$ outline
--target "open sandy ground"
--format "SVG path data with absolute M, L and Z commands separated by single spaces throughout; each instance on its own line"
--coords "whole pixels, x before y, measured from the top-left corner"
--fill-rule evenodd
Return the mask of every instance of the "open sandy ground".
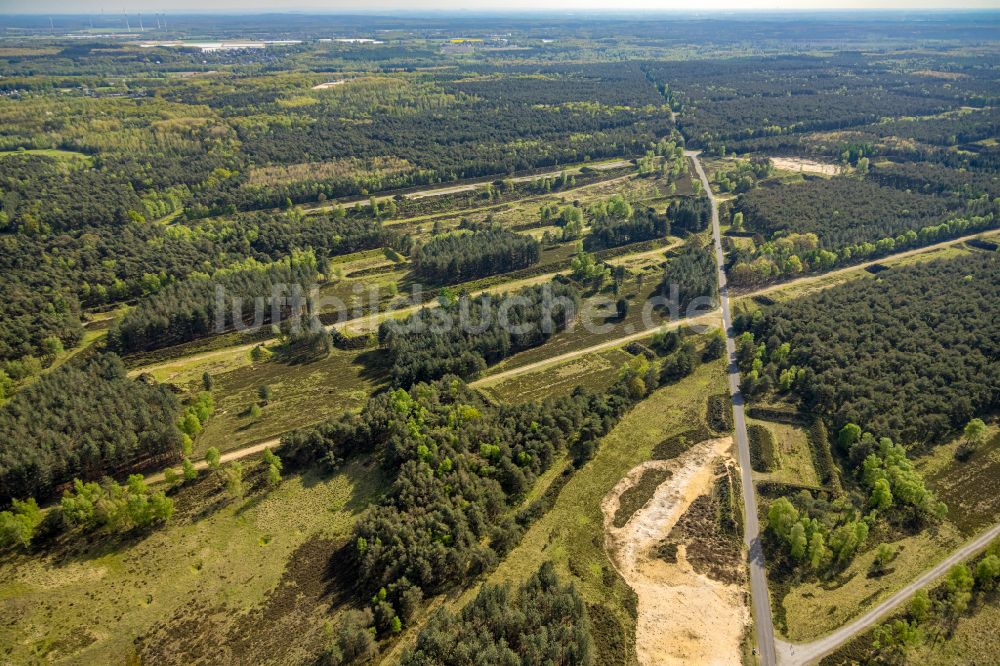
M 775 168 L 784 170 L 800 172 L 815 173 L 827 175 L 835 175 L 841 171 L 840 165 L 823 163 L 807 159 L 795 157 L 770 157 Z
M 602 502 L 607 549 L 613 562 L 638 597 L 638 615 L 636 637 L 638 662 L 644 666 L 671 664 L 737 664 L 741 662 L 741 640 L 751 618 L 743 588 L 716 581 L 696 572 L 687 561 L 683 546 L 678 548 L 677 563 L 669 563 L 657 556 L 656 550 L 695 499 L 711 490 L 716 460 L 730 456 L 731 437 L 701 442 L 679 457 L 671 460 L 645 462 L 630 471 L 609 493 Z M 613 522 L 621 494 L 638 482 L 644 471 L 651 468 L 669 469 L 673 474 L 657 488 L 652 498 L 621 528 L 615 528 Z

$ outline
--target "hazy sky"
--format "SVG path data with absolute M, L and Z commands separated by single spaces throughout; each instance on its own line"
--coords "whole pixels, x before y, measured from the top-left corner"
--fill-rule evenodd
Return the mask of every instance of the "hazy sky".
M 891 9 L 908 10 L 931 9 L 1000 9 L 1000 0 L 710 0 L 557 0 L 488 0 L 477 2 L 473 0 L 290 0 L 283 2 L 275 0 L 0 0 L 0 13 L 98 13 L 103 9 L 106 13 L 135 12 L 151 13 L 159 11 L 177 12 L 190 11 L 270 12 L 281 11 L 364 11 L 371 12 L 402 9 L 412 12 L 461 10 L 470 11 L 553 11 L 578 12 L 643 10 L 650 11 L 783 10 L 826 10 Z

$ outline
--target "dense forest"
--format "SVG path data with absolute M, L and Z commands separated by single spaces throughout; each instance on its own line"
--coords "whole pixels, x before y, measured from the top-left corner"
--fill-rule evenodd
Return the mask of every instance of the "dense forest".
M 274 316 L 305 315 L 310 287 L 316 283 L 317 263 L 313 252 L 294 252 L 282 260 L 264 264 L 251 260 L 240 266 L 215 272 L 212 276 L 198 276 L 171 284 L 126 313 L 108 334 L 108 346 L 118 351 L 129 352 L 156 349 L 236 328 L 241 329 L 277 322 Z
M 924 162 L 911 162 L 895 163 L 890 162 L 876 164 L 869 173 L 869 178 L 881 185 L 928 194 L 947 195 L 961 201 L 986 197 L 992 200 L 1000 195 L 1000 178 L 993 173 L 973 171 Z
M 810 180 L 799 184 L 755 189 L 739 196 L 732 207 L 742 228 L 755 232 L 754 243 L 734 248 L 730 254 L 730 277 L 734 286 L 756 286 L 779 277 L 854 263 L 996 227 L 1000 218 L 1000 208 L 984 196 L 967 197 L 977 181 L 980 188 L 990 187 L 992 178 L 985 175 L 947 177 L 952 170 L 927 164 L 907 164 L 877 169 L 868 180 L 849 177 Z M 945 178 L 928 188 L 926 177 L 934 171 L 944 171 Z M 920 194 L 921 190 L 935 193 Z
M 961 76 L 937 79 L 900 68 L 892 59 L 877 63 L 859 53 L 841 53 L 826 57 L 799 54 L 764 57 L 747 57 L 646 64 L 648 74 L 664 87 L 675 108 L 680 108 L 679 126 L 691 146 L 715 151 L 766 147 L 767 143 L 755 140 L 776 138 L 795 146 L 795 134 L 866 126 L 888 117 L 929 116 L 965 107 L 989 107 L 997 97 L 989 67 L 978 68 L 972 63 L 962 63 Z M 926 120 L 896 122 L 915 132 Z M 850 79 L 851 86 L 843 86 L 844 79 Z M 932 120 L 926 133 L 933 132 Z M 960 135 L 970 139 L 978 134 Z
M 699 232 L 707 229 L 711 219 L 711 210 L 710 203 L 707 197 L 702 196 L 693 198 L 684 198 L 672 200 L 667 208 L 666 214 L 673 228 L 685 230 L 691 232 Z
M 679 311 L 677 316 L 687 316 L 686 311 L 696 299 L 707 299 L 705 304 L 717 302 L 718 288 L 715 263 L 710 246 L 703 246 L 697 238 L 687 241 L 681 250 L 668 256 L 661 286 L 662 295 L 672 300 L 676 298 Z
M 86 159 L 67 161 L 31 154 L 13 154 L 0 157 L 0 190 L 3 194 L 3 210 L 0 214 L 0 231 L 18 231 L 31 234 L 44 234 L 95 225 L 124 225 L 150 214 L 128 181 L 109 173 L 85 167 Z
M 489 366 L 519 351 L 539 345 L 568 325 L 578 310 L 580 297 L 577 287 L 558 281 L 529 287 L 510 294 L 497 295 L 485 294 L 475 297 L 463 296 L 439 307 L 425 308 L 404 319 L 386 321 L 379 328 L 378 339 L 388 357 L 392 379 L 403 386 L 452 374 L 468 379 L 474 378 Z
M 800 399 L 805 408 L 827 416 L 836 429 L 850 422 L 861 424 L 878 435 L 907 444 L 939 441 L 976 416 L 997 408 L 1000 397 L 1000 330 L 995 324 L 1000 320 L 1000 261 L 994 252 L 977 252 L 971 256 L 901 267 L 881 272 L 876 278 L 860 279 L 785 303 L 752 317 L 740 316 L 735 325 L 752 336 L 741 352 L 741 363 L 747 372 L 747 395 L 762 395 L 770 391 L 789 392 Z
M 166 387 L 128 379 L 122 361 L 112 353 L 91 358 L 79 365 L 67 364 L 47 374 L 17 394 L 0 412 L 0 502 L 29 497 L 48 498 L 61 486 L 75 479 L 96 480 L 107 474 L 120 473 L 144 463 L 160 463 L 173 460 L 180 452 L 182 436 L 175 423 L 179 410 L 178 400 Z
M 541 249 L 540 243 L 531 237 L 519 234 L 500 228 L 492 228 L 468 233 L 451 233 L 436 236 L 418 248 L 413 257 L 413 268 L 415 276 L 437 283 L 457 283 L 484 276 L 526 268 L 539 261 Z
M 782 187 L 756 189 L 740 196 L 733 207 L 734 211 L 743 213 L 746 228 L 769 239 L 780 233 L 817 234 L 821 248 L 832 250 L 886 238 L 893 238 L 909 231 L 917 232 L 922 228 L 938 224 L 950 215 L 955 215 L 956 206 L 941 198 L 880 186 L 869 181 L 846 177 L 819 179 Z
M 474 576 L 490 570 L 519 540 L 523 527 L 511 512 L 560 453 L 568 450 L 580 465 L 591 457 L 598 441 L 621 415 L 659 381 L 654 365 L 637 388 L 634 373 L 627 373 L 604 395 L 578 388 L 570 395 L 513 406 L 494 406 L 454 377 L 374 395 L 359 414 L 350 414 L 308 430 L 291 434 L 283 440 L 282 456 L 296 461 L 321 460 L 334 465 L 356 453 L 371 453 L 396 478 L 388 496 L 358 521 L 351 542 L 352 556 L 363 591 L 378 592 L 374 600 L 378 635 L 390 633 L 393 620 L 410 601 L 415 588 L 424 596 L 466 585 Z
M 551 563 L 545 563 L 527 582 L 514 591 L 508 586 L 485 585 L 473 601 L 464 606 L 458 616 L 444 609 L 437 612 L 418 636 L 416 646 L 402 659 L 405 666 L 420 666 L 428 664 L 459 665 L 481 662 L 496 664 L 511 663 L 585 665 L 593 663 L 593 649 L 586 607 L 579 593 L 571 586 L 561 586 Z

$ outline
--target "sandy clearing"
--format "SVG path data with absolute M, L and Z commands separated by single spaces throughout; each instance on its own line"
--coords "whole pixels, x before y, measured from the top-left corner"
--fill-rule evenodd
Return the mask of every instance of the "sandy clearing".
M 745 592 L 741 587 L 721 583 L 696 572 L 686 560 L 684 547 L 679 547 L 675 565 L 656 557 L 655 549 L 670 533 L 676 523 L 696 498 L 710 491 L 714 478 L 715 462 L 721 457 L 729 457 L 733 439 L 729 437 L 700 443 L 676 459 L 644 462 L 629 472 L 602 501 L 606 547 L 613 562 L 638 597 L 636 640 L 638 662 L 644 666 L 667 664 L 732 664 L 741 662 L 741 640 L 750 621 Z M 674 474 L 658 487 L 650 501 L 621 528 L 615 528 L 613 523 L 621 494 L 638 482 L 644 471 L 653 468 L 670 469 Z
M 826 175 L 837 175 L 841 170 L 840 165 L 823 163 L 807 159 L 795 157 L 770 157 L 771 161 L 776 168 L 786 170 L 799 172 L 816 173 Z
M 312 90 L 319 90 L 326 89 L 340 85 L 346 84 L 346 80 L 342 79 L 340 80 L 332 81 L 319 84 L 312 87 Z

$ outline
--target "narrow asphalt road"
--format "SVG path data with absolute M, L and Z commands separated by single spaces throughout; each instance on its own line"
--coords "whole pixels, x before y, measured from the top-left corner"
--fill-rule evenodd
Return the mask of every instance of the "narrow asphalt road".
M 968 559 L 985 548 L 1000 535 L 1000 524 L 997 524 L 967 543 L 903 588 L 893 594 L 870 611 L 826 636 L 808 644 L 796 644 L 778 640 L 777 647 L 780 665 L 805 664 L 818 660 L 827 655 L 862 632 L 870 628 L 909 599 L 918 590 L 929 585 L 935 580 L 946 573 L 951 567 Z
M 721 234 L 717 202 L 696 151 L 684 151 L 692 160 L 711 204 L 712 229 L 717 267 L 719 288 L 728 359 L 728 381 L 733 403 L 735 435 L 740 466 L 745 518 L 744 523 L 744 538 L 749 550 L 748 560 L 759 663 L 765 666 L 774 666 L 776 659 L 774 629 L 764 559 L 760 537 L 757 504 L 751 471 L 749 446 L 744 411 L 744 400 L 739 387 L 740 377 L 735 355 L 735 343 L 721 240 Z

